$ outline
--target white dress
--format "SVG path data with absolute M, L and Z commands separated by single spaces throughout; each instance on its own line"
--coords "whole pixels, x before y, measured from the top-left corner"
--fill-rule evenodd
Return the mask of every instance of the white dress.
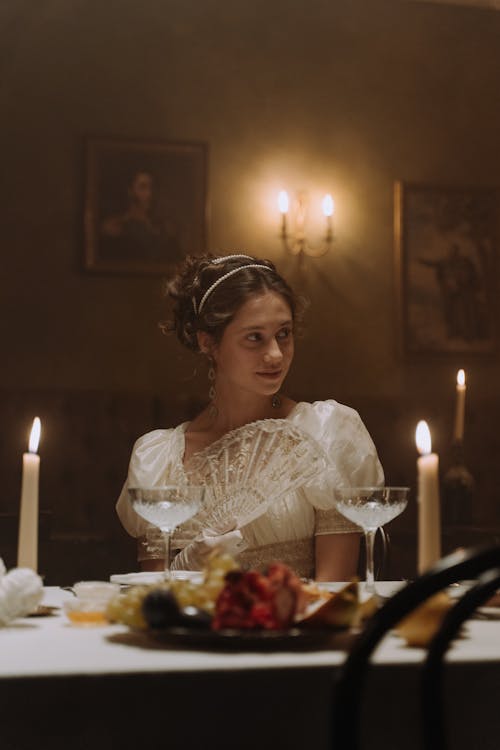
M 334 488 L 344 486 L 369 486 L 383 484 L 384 476 L 373 441 L 356 411 L 333 400 L 312 403 L 300 402 L 292 410 L 286 419 L 313 436 L 322 446 L 328 455 L 333 469 L 330 489 L 326 491 L 309 487 L 296 490 L 283 496 L 270 506 L 264 514 L 241 529 L 245 549 L 237 558 L 244 567 L 262 567 L 272 560 L 279 559 L 293 567 L 301 575 L 310 576 L 314 574 L 314 539 L 316 535 L 359 531 L 359 529 L 338 513 L 334 506 Z M 139 559 L 162 556 L 157 532 L 133 512 L 128 500 L 127 486 L 158 487 L 181 476 L 183 468 L 187 422 L 171 429 L 155 430 L 139 438 L 133 448 L 127 480 L 117 503 L 117 512 L 125 529 L 133 536 L 139 538 Z M 181 527 L 173 536 L 171 546 L 173 550 L 182 550 L 192 541 Z M 172 562 L 172 567 L 185 567 L 182 551 Z

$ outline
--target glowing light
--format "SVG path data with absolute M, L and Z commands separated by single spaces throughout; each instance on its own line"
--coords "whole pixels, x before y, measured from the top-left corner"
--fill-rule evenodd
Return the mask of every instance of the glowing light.
M 41 431 L 41 423 L 39 418 L 35 417 L 31 431 L 29 441 L 29 453 L 37 453 L 38 449 Z
M 323 199 L 322 203 L 322 207 L 323 213 L 326 217 L 332 216 L 335 208 L 333 199 L 330 194 L 326 194 Z
M 288 194 L 285 190 L 280 190 L 278 197 L 278 205 L 280 213 L 287 214 L 289 210 L 289 199 Z
M 431 437 L 430 431 L 426 421 L 422 420 L 418 423 L 416 430 L 416 443 L 417 449 L 421 455 L 426 455 L 430 454 L 432 450 L 432 446 Z

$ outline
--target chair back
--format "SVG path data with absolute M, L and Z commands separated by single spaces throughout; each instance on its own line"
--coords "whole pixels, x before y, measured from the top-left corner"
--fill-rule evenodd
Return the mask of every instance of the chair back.
M 458 635 L 461 628 L 466 621 L 500 586 L 500 568 L 496 567 L 487 571 L 479 576 L 477 583 L 468 590 L 447 613 L 440 627 L 431 642 L 422 673 L 421 690 L 422 727 L 425 750 L 445 750 L 448 746 L 445 728 L 445 722 L 443 692 L 443 677 L 444 657 L 453 639 Z
M 361 706 L 363 691 L 369 660 L 374 650 L 386 634 L 402 619 L 432 595 L 451 584 L 466 579 L 474 579 L 483 572 L 500 566 L 500 546 L 463 550 L 450 554 L 438 562 L 433 568 L 405 586 L 389 599 L 369 621 L 354 643 L 341 669 L 335 685 L 333 719 L 333 747 L 345 750 L 358 750 L 359 744 Z

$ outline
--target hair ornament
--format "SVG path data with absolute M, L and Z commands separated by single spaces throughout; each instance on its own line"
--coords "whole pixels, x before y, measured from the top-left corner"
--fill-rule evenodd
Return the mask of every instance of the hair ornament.
M 220 256 L 215 258 L 210 261 L 211 265 L 217 265 L 229 260 L 238 259 L 242 258 L 240 259 L 254 260 L 254 257 L 244 254 L 230 254 L 232 255 Z
M 201 300 L 197 310 L 196 309 L 196 303 L 194 298 L 192 298 L 195 314 L 201 314 L 202 309 L 207 299 L 212 293 L 218 285 L 228 278 L 242 270 L 252 268 L 261 268 L 269 271 L 273 271 L 273 269 L 265 264 L 253 263 L 240 266 L 228 272 L 215 281 L 205 292 Z
M 246 254 L 232 254 L 224 256 L 219 256 L 210 260 L 210 265 L 219 265 L 224 262 L 228 260 L 241 259 L 250 260 L 254 260 L 253 257 Z M 191 299 L 195 315 L 198 313 L 195 296 L 193 295 Z

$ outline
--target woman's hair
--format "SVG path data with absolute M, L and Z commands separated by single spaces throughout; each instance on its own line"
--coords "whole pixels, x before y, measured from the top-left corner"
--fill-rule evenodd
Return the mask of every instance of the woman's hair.
M 216 342 L 220 341 L 226 328 L 242 305 L 251 297 L 270 291 L 281 295 L 290 307 L 293 320 L 297 318 L 299 302 L 289 285 L 280 275 L 271 261 L 258 259 L 248 255 L 231 255 L 218 257 L 211 255 L 198 256 L 187 256 L 174 277 L 165 286 L 166 296 L 173 302 L 172 319 L 159 324 L 164 332 L 175 331 L 179 341 L 190 350 L 199 351 L 197 332 L 202 331 L 211 334 Z

